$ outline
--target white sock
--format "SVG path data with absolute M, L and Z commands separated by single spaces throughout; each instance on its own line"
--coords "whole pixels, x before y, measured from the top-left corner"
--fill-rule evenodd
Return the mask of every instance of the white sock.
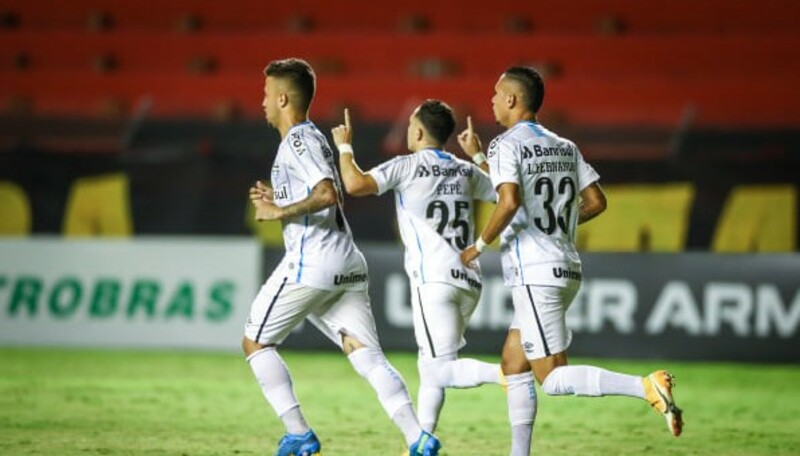
M 385 411 L 402 432 L 409 446 L 417 440 L 422 431 L 413 408 L 405 383 L 400 375 L 387 360 L 380 349 L 365 347 L 354 351 L 347 356 L 357 373 L 367 380 L 376 392 L 379 400 Z
M 566 395 L 573 394 L 577 396 L 592 396 L 619 395 L 645 399 L 645 395 L 641 377 L 618 373 L 592 366 L 575 365 L 577 366 L 560 366 L 551 371 L 542 385 L 542 390 L 549 395 Z
M 418 416 L 423 429 L 429 432 L 434 432 L 445 397 L 445 388 L 469 388 L 488 383 L 500 384 L 499 376 L 500 368 L 498 364 L 493 364 L 467 358 L 457 359 L 457 354 L 453 354 L 432 359 L 419 358 L 418 365 L 420 376 L 420 387 L 418 395 Z
M 257 380 L 266 399 L 283 422 L 288 433 L 295 434 L 304 434 L 310 430 L 305 420 L 293 390 L 291 377 L 285 364 L 274 347 L 267 347 L 253 353 L 246 358 Z
M 529 456 L 532 442 L 532 432 L 537 410 L 537 399 L 532 372 L 528 372 L 520 374 L 506 375 L 507 388 L 508 412 L 512 435 L 511 456 Z

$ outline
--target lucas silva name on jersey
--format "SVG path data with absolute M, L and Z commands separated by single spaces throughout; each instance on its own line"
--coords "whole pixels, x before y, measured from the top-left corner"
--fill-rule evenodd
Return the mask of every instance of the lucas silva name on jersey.
M 352 273 L 348 275 L 339 274 L 334 277 L 334 285 L 343 285 L 357 283 L 362 282 L 366 282 L 369 276 L 365 273 Z

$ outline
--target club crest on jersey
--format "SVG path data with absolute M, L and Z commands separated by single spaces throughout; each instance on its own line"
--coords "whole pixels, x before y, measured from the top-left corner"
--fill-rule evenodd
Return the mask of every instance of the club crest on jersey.
M 487 157 L 492 157 L 496 154 L 497 150 L 498 141 L 497 137 L 490 142 L 487 154 Z
M 292 149 L 298 156 L 302 156 L 306 151 L 306 149 L 301 137 L 300 133 L 295 131 L 295 132 L 290 133 L 289 142 Z

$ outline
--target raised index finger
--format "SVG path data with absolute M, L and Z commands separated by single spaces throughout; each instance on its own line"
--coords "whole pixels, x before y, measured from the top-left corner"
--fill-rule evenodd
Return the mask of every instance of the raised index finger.
M 349 131 L 351 128 L 351 124 L 349 110 L 350 109 L 346 108 L 344 110 L 345 126 Z
M 473 127 L 472 123 L 471 116 L 467 116 L 467 129 L 470 137 L 471 136 L 473 135 Z

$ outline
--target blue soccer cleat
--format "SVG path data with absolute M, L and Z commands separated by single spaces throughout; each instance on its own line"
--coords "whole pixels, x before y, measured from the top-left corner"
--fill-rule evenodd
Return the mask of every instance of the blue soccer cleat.
M 301 435 L 297 434 L 285 434 L 280 440 L 278 449 L 275 456 L 320 456 L 321 445 L 317 437 L 311 429 L 306 433 Z
M 409 448 L 409 454 L 412 456 L 437 456 L 438 452 L 441 447 L 441 444 L 435 436 L 423 430 L 418 440 Z

